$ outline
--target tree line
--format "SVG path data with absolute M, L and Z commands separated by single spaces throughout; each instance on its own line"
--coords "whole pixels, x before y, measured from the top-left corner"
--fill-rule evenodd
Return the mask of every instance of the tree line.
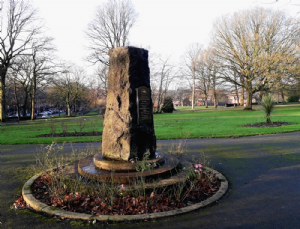
M 156 111 L 159 112 L 166 95 L 182 101 L 185 94 L 185 100 L 191 99 L 192 108 L 200 97 L 207 108 L 209 99 L 213 101 L 216 109 L 221 96 L 227 91 L 231 91 L 236 96 L 238 103 L 247 105 L 245 109 L 252 109 L 252 98 L 255 93 L 275 92 L 284 97 L 287 91 L 291 94 L 299 96 L 300 79 L 299 74 L 299 44 L 300 22 L 298 18 L 292 17 L 283 11 L 267 9 L 262 7 L 255 7 L 251 9 L 238 11 L 230 15 L 224 15 L 214 21 L 210 43 L 206 47 L 197 43 L 190 45 L 177 64 L 172 61 L 171 57 L 164 57 L 158 54 L 149 53 L 150 74 L 153 100 L 156 105 Z M 101 98 L 104 105 L 107 93 L 109 61 L 108 52 L 112 48 L 129 45 L 129 34 L 137 19 L 138 15 L 130 0 L 113 0 L 105 2 L 97 8 L 94 18 L 87 26 L 86 33 L 89 54 L 85 59 L 96 67 L 92 78 L 79 66 L 59 60 L 56 54 L 56 49 L 53 44 L 53 38 L 45 35 L 43 20 L 39 18 L 36 10 L 25 0 L 7 0 L 5 20 L 0 35 L 0 121 L 5 122 L 7 114 L 13 105 L 16 109 L 18 114 L 30 112 L 31 120 L 35 119 L 37 104 L 37 99 L 44 99 L 56 107 L 63 107 L 71 116 L 71 110 L 80 107 L 97 107 Z

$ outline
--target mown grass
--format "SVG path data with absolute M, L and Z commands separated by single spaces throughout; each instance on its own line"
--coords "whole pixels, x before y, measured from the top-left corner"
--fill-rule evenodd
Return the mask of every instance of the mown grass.
M 171 114 L 167 114 L 155 121 L 155 125 L 156 135 L 158 139 L 180 138 L 179 134 L 184 135 L 189 132 L 189 138 L 226 137 L 237 137 L 253 135 L 258 135 L 287 132 L 300 130 L 300 105 L 281 105 L 276 107 L 271 117 L 271 121 L 281 121 L 295 123 L 295 125 L 291 125 L 279 127 L 267 128 L 257 128 L 243 127 L 241 126 L 250 123 L 265 122 L 266 120 L 263 111 L 260 110 L 258 106 L 254 107 L 256 111 L 245 111 L 241 108 L 234 108 L 218 110 L 205 110 L 197 112 L 188 112 Z
M 300 130 L 300 104 L 293 104 L 291 105 L 284 105 L 276 106 L 271 118 L 272 121 L 280 121 L 289 122 L 294 124 L 280 127 L 264 128 L 242 127 L 242 125 L 260 122 L 265 122 L 265 117 L 263 112 L 258 107 L 254 107 L 255 111 L 245 111 L 241 108 L 234 108 L 211 110 L 201 110 L 194 112 L 177 112 L 170 114 L 160 114 L 154 115 L 155 131 L 157 139 L 203 138 L 220 137 L 238 137 L 254 135 L 259 135 L 298 131 Z M 103 131 L 103 119 L 101 115 L 95 116 L 84 116 L 73 118 L 57 118 L 50 120 L 39 120 L 22 122 L 19 124 L 10 124 L 0 127 L 0 144 L 16 144 L 39 143 L 48 144 L 53 141 L 58 142 L 98 142 L 102 140 L 101 136 L 92 137 L 87 136 L 83 137 L 51 137 L 33 138 L 42 134 L 49 134 L 51 129 L 50 127 L 51 123 L 56 125 L 56 133 L 62 133 L 62 129 L 61 122 L 67 124 L 68 132 L 80 131 L 79 124 L 80 120 L 84 120 L 85 126 L 82 132 Z
M 194 106 L 194 108 L 193 110 L 191 106 L 178 106 L 174 108 L 178 111 L 195 111 L 202 110 L 211 109 L 215 109 L 214 106 L 208 106 L 208 108 L 207 108 L 204 106 Z M 219 107 L 219 109 L 222 108 L 224 107 Z

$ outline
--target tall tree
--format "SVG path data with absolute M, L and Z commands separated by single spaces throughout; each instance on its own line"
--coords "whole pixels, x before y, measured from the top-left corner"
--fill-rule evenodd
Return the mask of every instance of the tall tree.
M 86 73 L 83 69 L 76 66 L 70 66 L 65 68 L 63 72 L 58 74 L 56 78 L 53 78 L 53 92 L 60 96 L 60 97 L 64 99 L 66 105 L 67 111 L 67 116 L 71 116 L 71 107 L 75 105 L 77 101 L 81 100 L 83 94 L 86 89 L 85 85 L 83 85 L 83 83 L 86 77 Z
M 100 97 L 104 98 L 106 100 L 108 89 L 108 70 L 109 70 L 108 66 L 104 65 L 105 64 L 100 64 L 96 70 L 95 75 L 96 73 L 97 85 L 97 89 Z
M 94 64 L 99 62 L 108 65 L 108 51 L 113 48 L 124 46 L 128 43 L 128 39 L 129 33 L 137 18 L 137 14 L 130 0 L 109 0 L 102 5 L 97 8 L 95 17 L 89 24 L 86 33 L 89 42 L 88 49 L 91 52 L 87 58 L 88 61 Z
M 155 85 L 152 89 L 153 91 L 156 87 L 158 89 L 153 93 L 155 94 L 153 98 L 152 99 L 157 102 L 156 112 L 160 112 L 161 110 L 161 106 L 168 91 L 171 83 L 175 81 L 173 80 L 177 77 L 178 73 L 174 71 L 175 69 L 174 65 L 170 62 L 170 57 L 166 58 L 162 58 L 160 57 L 158 58 L 158 62 L 159 63 L 155 64 L 155 69 L 153 69 L 153 71 L 151 79 L 152 83 L 151 85 Z
M 32 68 L 32 75 L 31 79 L 32 83 L 31 92 L 31 120 L 35 120 L 35 110 L 36 96 L 37 86 L 41 81 L 45 80 L 45 77 L 54 75 L 54 74 L 58 71 L 54 69 L 57 69 L 54 63 L 54 58 L 53 53 L 55 49 L 52 43 L 53 39 L 54 38 L 48 37 L 39 37 L 32 42 L 32 46 L 30 54 L 28 55 L 31 60 Z
M 35 119 L 35 111 L 36 95 L 37 87 L 42 81 L 46 80 L 46 76 L 52 75 L 56 72 L 57 66 L 53 62 L 54 57 L 53 52 L 54 49 L 51 43 L 53 39 L 48 37 L 39 37 L 38 39 L 34 39 L 31 43 L 31 49 L 26 55 L 22 55 L 16 58 L 11 66 L 12 75 L 17 82 L 22 86 L 20 89 L 23 89 L 24 95 L 23 108 L 23 114 L 25 117 L 25 111 L 28 110 L 30 104 L 31 120 Z M 30 102 L 28 101 L 30 98 Z
M 188 76 L 188 80 L 191 82 L 192 90 L 192 109 L 194 109 L 195 101 L 196 76 L 197 68 L 197 64 L 198 64 L 200 60 L 200 56 L 202 52 L 203 46 L 197 43 L 194 43 L 187 48 L 187 50 L 185 54 L 185 72 L 184 74 Z
M 204 98 L 204 102 L 207 109 L 208 107 L 208 98 L 210 91 L 212 83 L 211 80 L 212 79 L 211 75 L 212 73 L 210 68 L 208 68 L 207 61 L 207 53 L 205 52 L 203 52 L 200 57 L 200 58 L 197 62 L 197 76 L 198 82 L 196 86 L 200 91 L 200 92 Z
M 38 21 L 36 16 L 37 16 L 36 10 L 31 7 L 28 1 L 9 0 L 7 8 L 7 15 L 4 25 L 0 34 L 0 89 L 0 121 L 5 123 L 6 108 L 5 87 L 8 68 L 11 66 L 12 60 L 16 57 L 24 54 L 31 48 L 30 43 L 35 36 L 40 33 L 41 29 L 40 25 L 36 23 Z
M 247 107 L 244 109 L 252 109 L 252 97 L 255 92 L 267 90 L 273 86 L 278 76 L 285 77 L 290 65 L 296 61 L 296 55 L 298 52 L 298 38 L 300 34 L 299 23 L 300 22 L 290 17 L 282 11 L 274 11 L 270 9 L 259 8 L 258 7 L 251 9 L 242 11 L 235 13 L 231 16 L 224 16 L 217 20 L 213 26 L 212 41 L 212 46 L 223 68 L 221 72 L 223 77 L 226 81 L 237 85 L 244 88 L 247 92 Z M 232 72 L 235 72 L 242 78 L 236 77 L 236 81 Z
M 220 81 L 219 77 L 219 73 L 220 67 L 215 54 L 213 50 L 210 48 L 207 49 L 202 52 L 201 57 L 201 58 L 198 65 L 198 72 L 200 82 L 199 83 L 200 89 L 202 88 L 203 93 L 205 96 L 206 103 L 206 107 L 207 107 L 207 103 L 208 93 L 210 93 L 214 103 L 214 107 L 217 108 L 218 104 L 218 92 L 220 88 L 222 85 L 222 81 Z M 200 74 L 199 73 L 202 73 L 202 75 Z
M 20 104 L 21 105 L 22 111 L 22 115 L 25 116 L 28 110 L 29 100 L 32 87 L 32 79 L 31 81 L 33 69 L 32 67 L 31 60 L 28 56 L 20 56 L 16 58 L 15 58 L 13 62 L 13 63 L 8 71 L 8 80 L 14 82 L 14 88 L 15 100 L 17 104 L 18 109 Z M 17 92 L 22 95 L 18 96 Z M 20 111 L 20 109 L 17 110 Z M 20 114 L 20 112 L 17 113 Z

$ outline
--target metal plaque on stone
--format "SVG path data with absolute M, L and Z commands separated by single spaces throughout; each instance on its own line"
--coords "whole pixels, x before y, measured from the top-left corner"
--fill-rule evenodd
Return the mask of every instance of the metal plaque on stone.
M 152 121 L 152 115 L 151 117 L 152 111 L 152 103 L 151 98 L 150 89 L 144 86 L 137 88 L 136 89 L 136 95 L 137 107 L 138 121 L 138 125 L 142 124 L 151 123 Z

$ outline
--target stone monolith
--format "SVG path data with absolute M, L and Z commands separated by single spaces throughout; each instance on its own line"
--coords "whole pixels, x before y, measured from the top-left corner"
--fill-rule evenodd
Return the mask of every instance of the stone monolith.
M 148 51 L 143 49 L 132 47 L 119 47 L 109 51 L 110 62 L 108 81 L 108 91 L 103 133 L 102 142 L 102 153 L 105 158 L 117 160 L 127 161 L 131 159 L 142 159 L 145 152 L 150 152 L 150 158 L 154 157 L 156 148 L 156 139 L 154 130 L 152 104 L 150 82 L 150 73 L 148 63 Z

